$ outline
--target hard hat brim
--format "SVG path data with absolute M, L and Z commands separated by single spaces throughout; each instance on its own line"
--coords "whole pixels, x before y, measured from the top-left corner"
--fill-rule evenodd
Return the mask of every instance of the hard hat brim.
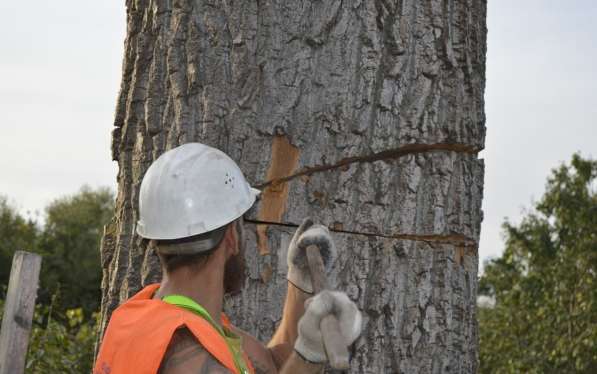
M 195 230 L 188 227 L 187 235 L 183 236 L 176 236 L 172 237 L 166 236 L 153 236 L 146 232 L 143 222 L 139 220 L 136 225 L 135 230 L 138 235 L 147 239 L 160 240 L 172 240 L 179 239 L 196 235 L 201 233 L 206 232 L 205 230 Z M 249 189 L 252 197 L 250 203 L 246 208 L 242 210 L 240 214 L 233 216 L 233 218 L 226 222 L 220 223 L 215 227 L 207 229 L 210 231 L 218 229 L 239 218 L 251 208 L 254 204 L 261 192 L 260 190 L 249 186 Z

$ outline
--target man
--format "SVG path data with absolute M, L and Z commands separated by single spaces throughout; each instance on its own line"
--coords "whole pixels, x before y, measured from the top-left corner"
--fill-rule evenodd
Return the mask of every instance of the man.
M 324 316 L 334 314 L 338 320 L 341 332 L 348 346 L 359 336 L 361 327 L 361 315 L 356 306 L 343 292 L 324 291 L 312 297 L 313 291 L 305 253 L 305 247 L 314 243 L 320 247 L 325 264 L 329 267 L 336 249 L 327 228 L 305 220 L 295 233 L 288 250 L 288 287 L 281 323 L 270 342 L 265 346 L 250 335 L 232 326 L 222 311 L 224 294 L 241 291 L 244 279 L 244 246 L 242 217 L 254 203 L 258 192 L 249 186 L 237 165 L 221 151 L 198 143 L 188 143 L 165 153 L 151 165 L 143 179 L 140 190 L 137 234 L 147 239 L 160 258 L 163 270 L 163 282 L 145 288 L 113 312 L 95 365 L 94 374 L 143 373 L 175 374 L 180 373 L 319 373 L 327 361 L 319 325 Z

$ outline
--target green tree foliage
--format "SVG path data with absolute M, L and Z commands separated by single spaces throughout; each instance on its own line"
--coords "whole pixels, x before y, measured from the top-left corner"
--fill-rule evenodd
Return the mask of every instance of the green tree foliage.
M 34 327 L 31 335 L 25 373 L 30 374 L 61 373 L 90 373 L 92 369 L 94 346 L 96 338 L 98 313 L 91 318 L 85 320 L 82 308 L 68 309 L 65 314 L 66 322 L 62 322 L 58 319 L 50 318 L 45 319 L 45 325 Z
M 14 207 L 10 205 L 7 198 L 0 196 L 0 261 L 0 297 L 4 296 L 3 288 L 7 287 L 13 253 L 18 250 L 25 250 L 41 254 L 43 258 L 38 296 L 38 303 L 49 305 L 52 295 L 60 293 L 61 297 L 54 305 L 63 312 L 67 309 L 82 307 L 88 315 L 97 310 L 100 298 L 101 273 L 99 248 L 103 227 L 110 220 L 114 207 L 113 193 L 107 188 L 92 189 L 83 186 L 76 194 L 59 198 L 48 205 L 45 210 L 45 224 L 41 225 L 30 219 L 23 218 Z
M 0 291 L 7 287 L 13 254 L 17 249 L 40 253 L 43 257 L 38 296 L 29 345 L 26 373 L 90 373 L 93 359 L 93 349 L 97 328 L 97 310 L 100 297 L 101 272 L 99 254 L 99 246 L 103 227 L 109 220 L 113 212 L 114 199 L 111 190 L 104 188 L 94 190 L 84 186 L 78 193 L 55 200 L 45 209 L 45 224 L 41 225 L 30 219 L 23 218 L 14 207 L 8 203 L 8 199 L 0 197 L 0 275 Z M 0 319 L 2 315 L 4 293 L 0 292 Z
M 101 278 L 101 273 L 99 248 L 103 227 L 111 218 L 114 207 L 114 198 L 111 189 L 105 188 L 94 190 L 84 186 L 78 193 L 55 200 L 46 209 L 46 222 L 38 243 L 38 248 L 43 257 L 42 272 L 40 281 L 43 286 L 40 296 L 43 302 L 47 303 L 50 296 L 60 290 L 61 297 L 60 304 L 62 308 L 70 309 L 80 307 L 90 314 L 99 307 Z
M 479 308 L 481 371 L 485 373 L 597 373 L 597 161 L 584 159 L 574 154 L 570 165 L 564 165 L 554 170 L 548 180 L 545 194 L 519 225 L 504 224 L 506 247 L 502 257 L 488 262 L 480 282 L 480 293 L 496 298 L 494 308 Z
M 35 251 L 39 233 L 39 230 L 34 221 L 23 218 L 12 205 L 10 205 L 7 198 L 0 196 L 0 298 L 4 298 L 4 293 L 3 289 L 8 283 L 12 261 L 12 257 L 15 251 L 20 250 Z
M 78 374 L 91 372 L 93 361 L 93 351 L 96 338 L 99 313 L 94 313 L 92 317 L 86 319 L 81 308 L 70 309 L 63 313 L 53 310 L 53 303 L 46 305 L 38 304 L 35 310 L 29 344 L 25 370 L 25 374 L 67 373 Z M 3 310 L 3 300 L 0 299 L 0 318 L 2 318 Z

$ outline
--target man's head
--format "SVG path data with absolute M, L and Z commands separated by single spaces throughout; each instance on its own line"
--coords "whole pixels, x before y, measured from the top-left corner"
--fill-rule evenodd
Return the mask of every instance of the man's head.
M 214 148 L 198 143 L 187 143 L 162 154 L 148 169 L 141 184 L 139 200 L 139 218 L 136 231 L 142 237 L 150 240 L 157 249 L 166 272 L 174 272 L 180 269 L 190 269 L 201 268 L 210 264 L 221 264 L 226 270 L 224 274 L 228 291 L 234 291 L 239 278 L 244 278 L 243 272 L 244 266 L 242 230 L 241 216 L 250 209 L 259 193 L 247 183 L 238 165 L 224 153 Z
M 171 276 L 176 273 L 187 272 L 191 275 L 195 273 L 208 270 L 223 273 L 224 288 L 226 293 L 235 293 L 240 291 L 244 284 L 245 263 L 244 254 L 244 242 L 242 217 L 229 224 L 211 232 L 187 238 L 172 240 L 152 240 L 150 244 L 158 255 L 162 264 L 163 271 L 166 276 Z

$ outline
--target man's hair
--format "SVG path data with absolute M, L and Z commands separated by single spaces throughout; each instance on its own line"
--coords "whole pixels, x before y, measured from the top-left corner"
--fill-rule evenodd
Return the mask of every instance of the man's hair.
M 202 266 L 217 249 L 217 247 L 208 251 L 195 254 L 183 255 L 172 255 L 160 254 L 158 251 L 158 255 L 167 273 L 171 273 L 180 268 L 186 266 L 191 267 L 195 269 L 200 269 Z
M 227 225 L 212 231 L 186 238 L 171 240 L 151 240 L 150 245 L 154 248 L 164 267 L 168 274 L 182 267 L 188 266 L 197 269 L 201 268 L 210 257 L 219 247 L 224 238 L 224 235 L 229 225 Z M 184 252 L 195 246 L 200 246 L 206 241 L 215 239 L 217 240 L 208 248 L 196 253 L 185 254 Z M 168 250 L 160 250 L 161 247 L 163 249 L 168 248 Z

